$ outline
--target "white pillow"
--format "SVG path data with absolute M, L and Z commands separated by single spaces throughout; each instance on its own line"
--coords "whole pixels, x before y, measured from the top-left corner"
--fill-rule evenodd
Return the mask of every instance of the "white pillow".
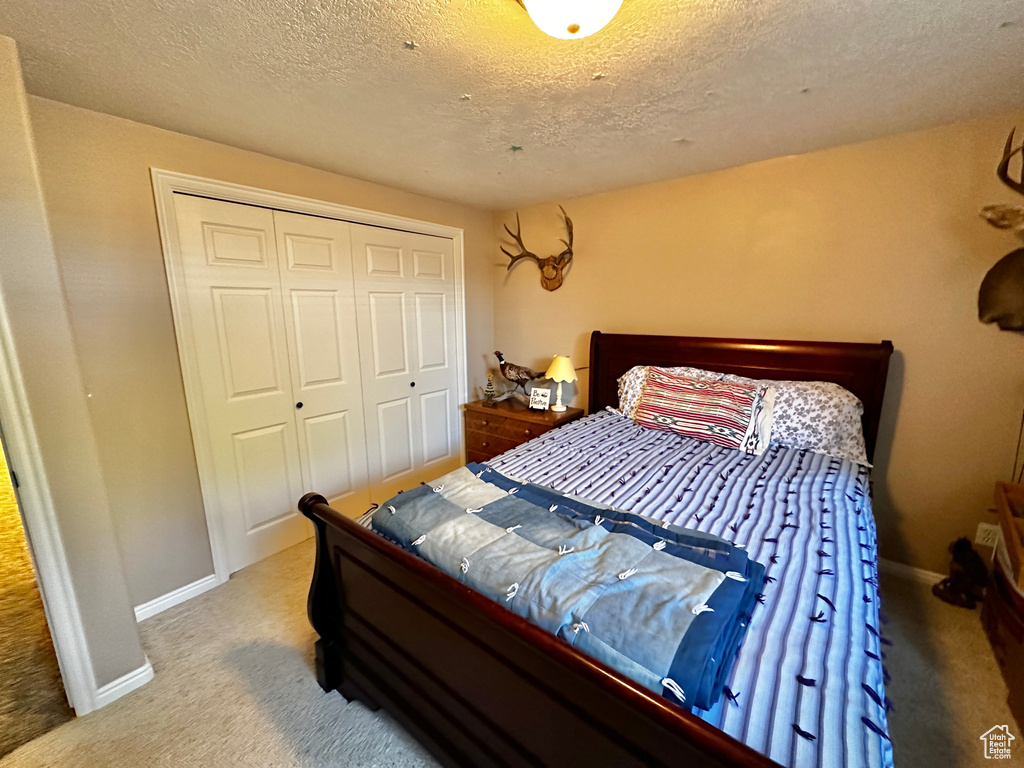
M 636 403 L 647 377 L 649 366 L 635 366 L 618 379 L 618 390 L 619 412 L 633 420 Z M 706 370 L 684 366 L 680 367 L 659 368 L 662 370 L 675 375 L 704 380 L 718 381 L 723 380 L 724 374 Z
M 774 386 L 777 391 L 774 405 L 771 443 L 794 448 L 803 449 L 851 461 L 866 466 L 871 466 L 867 459 L 862 425 L 863 405 L 855 395 L 837 384 L 830 382 L 779 381 L 755 379 L 726 374 L 724 381 Z

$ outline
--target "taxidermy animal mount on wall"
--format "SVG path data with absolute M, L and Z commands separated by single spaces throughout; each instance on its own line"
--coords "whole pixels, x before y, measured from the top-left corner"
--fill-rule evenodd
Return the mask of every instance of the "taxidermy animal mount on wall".
M 1024 331 L 1024 248 L 1020 248 L 1006 255 L 990 269 L 983 279 L 979 292 L 978 301 L 979 319 L 985 323 L 996 323 L 1001 330 Z M 984 207 L 980 215 L 995 227 L 1012 231 L 1019 238 L 1024 240 L 1024 207 L 998 204 Z M 1006 141 L 1002 159 L 997 167 L 997 176 L 1007 187 L 1024 196 L 1024 165 L 1022 169 L 1020 182 L 1011 178 L 1009 172 L 1009 164 L 1014 155 L 1022 152 L 1024 144 L 1013 149 L 1014 129 L 1012 129 Z
M 513 254 L 501 246 L 501 250 L 511 259 L 506 270 L 511 270 L 514 265 L 521 260 L 527 258 L 533 259 L 538 265 L 540 269 L 542 286 L 549 291 L 554 291 L 562 285 L 564 269 L 571 264 L 573 257 L 573 223 L 561 206 L 559 206 L 564 218 L 567 235 L 567 239 L 560 240 L 566 247 L 559 255 L 541 258 L 526 249 L 521 236 L 521 227 L 518 213 L 516 214 L 517 222 L 517 229 L 514 234 L 508 226 L 504 225 L 507 232 L 516 242 L 520 250 L 519 254 Z

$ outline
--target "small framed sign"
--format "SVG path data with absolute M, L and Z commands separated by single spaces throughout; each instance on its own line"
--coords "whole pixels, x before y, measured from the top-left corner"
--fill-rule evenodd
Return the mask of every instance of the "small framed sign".
M 533 409 L 545 411 L 549 409 L 550 393 L 550 389 L 537 387 L 531 390 L 529 407 Z

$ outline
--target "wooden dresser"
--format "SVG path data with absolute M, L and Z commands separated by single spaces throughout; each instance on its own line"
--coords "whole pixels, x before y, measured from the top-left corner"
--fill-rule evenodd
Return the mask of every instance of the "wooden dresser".
M 1006 545 L 1011 573 L 1007 573 L 997 564 L 993 564 L 981 613 L 982 624 L 988 636 L 1008 689 L 1007 705 L 1020 727 L 1024 722 L 1024 595 L 1024 543 L 1022 539 L 1024 516 L 1024 486 L 1002 483 L 996 483 L 995 502 L 1003 539 Z
M 562 412 L 531 410 L 516 400 L 505 400 L 490 406 L 481 401 L 467 403 L 464 407 L 467 458 L 468 462 L 484 462 L 554 428 L 582 417 L 584 412 L 581 408 L 570 407 Z

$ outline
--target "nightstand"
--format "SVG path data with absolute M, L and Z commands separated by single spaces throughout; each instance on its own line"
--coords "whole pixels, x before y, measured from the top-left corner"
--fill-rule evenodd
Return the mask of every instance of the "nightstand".
M 509 399 L 490 406 L 481 401 L 467 403 L 464 407 L 467 458 L 468 462 L 484 462 L 552 429 L 582 417 L 584 413 L 583 409 L 571 407 L 562 412 L 532 410 L 518 401 Z
M 1019 725 L 1024 724 L 1024 597 L 1024 540 L 1024 486 L 1001 483 L 996 483 L 995 504 L 999 518 L 1002 536 L 1008 554 L 1011 573 L 1006 573 L 998 563 L 993 563 L 981 614 L 982 624 L 987 634 L 1008 689 L 1007 701 L 1011 712 Z
M 1024 724 L 1024 615 L 1021 611 L 1020 602 L 1000 568 L 994 567 L 990 577 L 981 613 L 981 619 L 1008 690 L 1007 702 L 1010 710 L 1019 725 Z

